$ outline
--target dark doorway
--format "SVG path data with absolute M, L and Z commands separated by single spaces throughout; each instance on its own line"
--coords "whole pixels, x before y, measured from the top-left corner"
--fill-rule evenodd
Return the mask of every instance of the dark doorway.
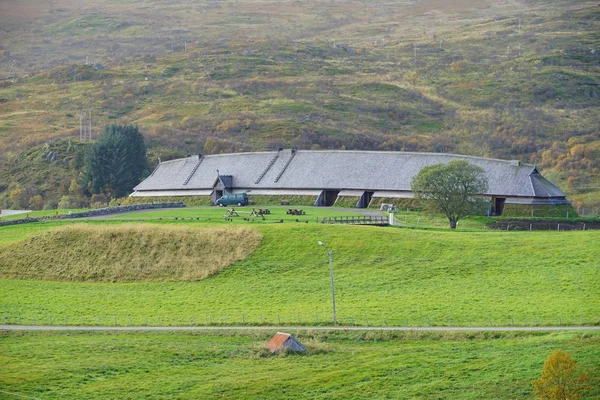
M 364 192 L 359 200 L 357 207 L 360 208 L 367 208 L 369 205 L 373 196 L 374 192 L 370 191 L 365 191 L 367 192 Z
M 329 207 L 334 205 L 336 201 L 339 194 L 339 191 L 326 190 L 325 192 L 324 190 L 324 206 Z
M 506 198 L 501 198 L 493 197 L 492 200 L 492 215 L 494 216 L 498 216 L 502 215 L 503 210 Z

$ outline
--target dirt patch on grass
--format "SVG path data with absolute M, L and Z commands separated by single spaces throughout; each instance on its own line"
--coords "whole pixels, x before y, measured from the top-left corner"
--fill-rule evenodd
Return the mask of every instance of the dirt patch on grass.
M 258 232 L 247 228 L 201 228 L 167 227 L 155 225 L 95 226 L 84 225 L 55 229 L 5 248 L 0 255 L 0 277 L 68 281 L 125 282 L 148 281 L 197 281 L 215 274 L 230 265 L 249 256 L 260 244 L 262 237 Z

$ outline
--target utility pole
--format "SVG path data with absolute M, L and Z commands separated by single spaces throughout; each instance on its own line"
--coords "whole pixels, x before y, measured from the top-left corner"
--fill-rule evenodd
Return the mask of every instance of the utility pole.
M 318 241 L 319 245 L 324 247 L 327 251 L 329 259 L 330 273 L 331 284 L 332 302 L 332 311 L 333 321 L 334 325 L 337 325 L 336 311 L 335 294 L 334 277 L 332 261 L 333 261 L 332 252 L 332 251 L 328 249 L 322 241 Z
M 81 141 L 92 140 L 92 109 L 87 109 L 89 110 L 84 111 L 79 114 L 80 120 L 80 133 L 79 138 Z
M 6 79 L 7 80 L 11 77 L 15 78 L 14 77 L 14 75 L 13 71 L 15 70 L 16 60 L 12 60 L 12 62 L 10 66 L 9 70 L 7 74 Z M 11 73 L 13 73 L 12 77 L 11 74 Z
M 416 44 L 413 44 L 414 60 L 415 66 L 417 62 L 417 51 Z

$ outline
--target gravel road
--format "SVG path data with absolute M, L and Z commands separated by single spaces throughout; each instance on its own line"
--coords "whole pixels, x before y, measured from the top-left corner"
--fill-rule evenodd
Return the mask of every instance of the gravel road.
M 296 331 L 300 330 L 323 331 L 423 331 L 427 332 L 444 331 L 480 331 L 499 332 L 522 331 L 600 331 L 600 326 L 584 326 L 518 327 L 509 326 L 503 327 L 356 327 L 322 326 L 315 327 L 307 326 L 191 326 L 187 327 L 157 326 L 117 326 L 113 327 L 109 326 L 50 326 L 16 325 L 0 325 L 0 330 L 25 331 L 190 331 L 249 330 L 280 331 Z

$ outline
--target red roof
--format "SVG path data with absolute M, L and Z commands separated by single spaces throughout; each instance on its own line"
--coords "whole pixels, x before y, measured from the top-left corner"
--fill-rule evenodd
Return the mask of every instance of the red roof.
M 273 353 L 276 353 L 283 349 L 289 349 L 293 351 L 304 351 L 306 348 L 291 335 L 286 333 L 278 332 L 265 344 L 265 348 L 269 350 Z
M 272 353 L 280 349 L 283 344 L 291 337 L 291 335 L 286 333 L 277 332 L 270 340 L 266 343 L 265 348 L 269 349 Z

